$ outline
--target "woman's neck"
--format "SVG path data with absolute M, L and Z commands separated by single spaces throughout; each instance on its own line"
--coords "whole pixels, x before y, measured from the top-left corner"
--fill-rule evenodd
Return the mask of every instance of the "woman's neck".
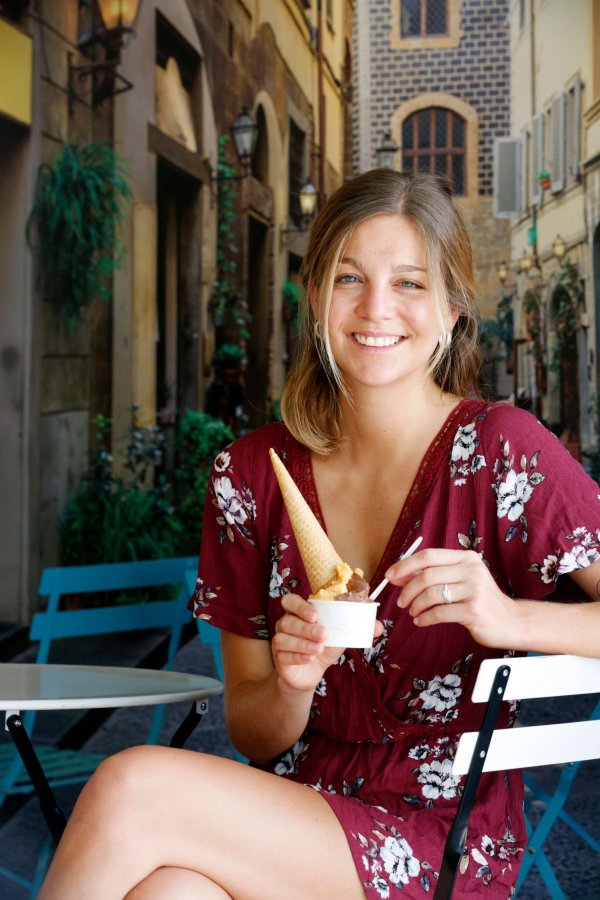
M 364 460 L 368 454 L 381 459 L 383 454 L 391 453 L 395 456 L 411 449 L 417 454 L 422 439 L 429 444 L 447 417 L 460 401 L 458 397 L 442 393 L 437 385 L 429 381 L 419 389 L 401 394 L 396 387 L 387 391 L 379 386 L 375 389 L 363 389 L 354 395 L 351 402 L 341 397 L 343 432 L 346 439 L 340 447 L 343 454 Z

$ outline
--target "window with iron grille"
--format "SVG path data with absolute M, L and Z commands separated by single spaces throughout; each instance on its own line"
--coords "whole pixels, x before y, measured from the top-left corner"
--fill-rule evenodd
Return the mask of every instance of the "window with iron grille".
M 306 137 L 305 132 L 290 118 L 289 124 L 289 214 L 291 221 L 295 224 L 300 224 L 302 217 L 299 196 L 305 180 L 305 149 Z
M 455 193 L 461 195 L 466 194 L 466 121 L 459 115 L 451 110 L 439 107 L 430 107 L 416 112 L 407 118 L 402 125 L 402 170 L 409 173 L 428 172 L 448 176 L 452 183 Z
M 444 35 L 448 34 L 447 0 L 401 0 L 401 37 L 414 37 Z

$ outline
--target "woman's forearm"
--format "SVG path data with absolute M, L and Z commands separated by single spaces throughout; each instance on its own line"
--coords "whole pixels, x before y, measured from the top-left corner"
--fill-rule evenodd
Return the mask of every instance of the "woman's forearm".
M 308 720 L 314 692 L 292 688 L 285 684 L 277 672 L 273 671 L 268 677 L 259 681 L 251 680 L 241 682 L 226 692 L 225 711 L 230 736 L 238 751 L 258 764 L 265 764 L 294 744 L 304 732 Z
M 513 649 L 532 651 L 540 653 L 565 653 L 600 658 L 600 602 L 582 602 L 566 603 L 545 601 L 517 601 L 519 645 Z

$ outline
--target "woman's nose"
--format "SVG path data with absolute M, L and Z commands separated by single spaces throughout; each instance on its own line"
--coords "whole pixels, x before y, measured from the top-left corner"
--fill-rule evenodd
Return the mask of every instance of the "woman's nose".
M 389 293 L 389 289 L 387 285 L 372 282 L 365 285 L 361 295 L 359 306 L 357 312 L 363 318 L 373 321 L 378 321 L 383 319 L 390 318 L 394 315 L 394 308 L 393 299 Z

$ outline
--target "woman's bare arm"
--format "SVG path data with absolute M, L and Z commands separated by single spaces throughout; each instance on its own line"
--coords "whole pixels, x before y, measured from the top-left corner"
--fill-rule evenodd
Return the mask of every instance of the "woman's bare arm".
M 281 600 L 285 611 L 278 623 L 272 642 L 243 637 L 229 632 L 222 632 L 222 646 L 225 676 L 225 712 L 231 739 L 238 750 L 253 761 L 263 765 L 294 744 L 302 734 L 307 724 L 314 691 L 328 666 L 337 660 L 343 648 L 324 648 L 325 629 L 316 623 L 316 610 L 298 595 L 288 594 Z

